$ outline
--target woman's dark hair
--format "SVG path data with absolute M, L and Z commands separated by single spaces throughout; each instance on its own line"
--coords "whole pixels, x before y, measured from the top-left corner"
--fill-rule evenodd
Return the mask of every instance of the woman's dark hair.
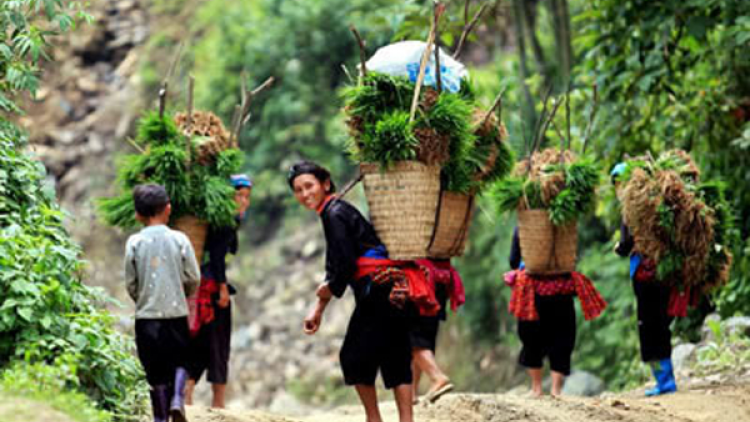
M 133 191 L 133 198 L 136 212 L 143 217 L 153 217 L 162 212 L 166 206 L 170 203 L 170 199 L 166 190 L 163 186 L 155 184 L 138 185 Z
M 289 186 L 293 191 L 294 187 L 294 181 L 299 175 L 310 174 L 316 177 L 320 184 L 330 180 L 330 188 L 328 193 L 332 193 L 336 191 L 336 188 L 329 171 L 315 163 L 309 161 L 303 160 L 291 166 L 288 175 L 288 182 Z

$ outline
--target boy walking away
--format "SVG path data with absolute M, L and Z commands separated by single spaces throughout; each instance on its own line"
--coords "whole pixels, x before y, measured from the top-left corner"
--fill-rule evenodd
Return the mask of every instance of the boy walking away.
M 136 304 L 136 343 L 139 358 L 144 368 L 149 385 L 155 422 L 167 422 L 171 415 L 173 422 L 186 422 L 184 406 L 184 389 L 188 375 L 185 369 L 189 337 L 187 296 L 191 295 L 198 285 L 200 274 L 192 245 L 184 234 L 167 227 L 171 211 L 170 200 L 164 187 L 152 184 L 137 186 L 133 193 L 137 220 L 145 226 L 139 233 L 132 236 L 127 240 L 125 262 L 125 276 L 128 293 Z

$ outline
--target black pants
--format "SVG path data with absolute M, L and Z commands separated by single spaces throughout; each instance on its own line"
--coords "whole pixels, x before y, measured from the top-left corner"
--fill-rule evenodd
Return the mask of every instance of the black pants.
M 351 317 L 340 354 L 340 361 L 346 385 L 374 385 L 379 370 L 387 389 L 412 383 L 410 328 L 408 311 L 395 308 L 389 301 L 390 286 L 373 284 L 366 295 L 358 299 L 356 307 Z
M 519 363 L 525 367 L 535 369 L 542 368 L 544 358 L 549 357 L 551 371 L 552 370 L 569 376 L 571 367 L 571 356 L 575 346 L 576 328 L 576 319 L 573 295 L 545 296 L 536 295 L 535 303 L 540 319 L 536 321 L 518 321 L 518 333 L 523 345 L 519 358 Z
M 170 319 L 137 319 L 135 324 L 136 342 L 138 356 L 145 371 L 148 383 L 153 386 L 162 385 L 167 385 L 174 382 L 175 372 L 177 368 L 186 366 L 186 356 L 189 338 L 189 330 L 187 317 Z
M 636 298 L 641 357 L 644 362 L 650 362 L 670 358 L 672 350 L 670 325 L 674 319 L 668 315 L 668 308 L 671 288 L 663 284 L 655 282 L 641 282 L 633 281 L 633 286 Z
M 231 304 L 225 308 L 215 307 L 215 319 L 201 328 L 198 335 L 190 340 L 190 347 L 188 369 L 191 379 L 198 381 L 206 370 L 208 382 L 216 384 L 226 384 L 228 379 L 228 366 L 230 355 L 231 332 L 232 328 L 231 311 Z

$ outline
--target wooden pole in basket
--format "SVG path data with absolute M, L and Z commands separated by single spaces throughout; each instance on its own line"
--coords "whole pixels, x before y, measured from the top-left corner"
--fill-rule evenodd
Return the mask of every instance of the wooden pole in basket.
M 164 116 L 166 105 L 166 98 L 168 90 L 169 81 L 174 73 L 176 66 L 181 56 L 184 45 L 182 41 L 179 45 L 174 57 L 170 64 L 167 74 L 162 82 L 158 95 L 159 99 L 159 115 L 162 119 Z
M 357 41 L 359 47 L 360 55 L 360 80 L 365 77 L 367 73 L 366 64 L 366 53 L 365 44 L 360 34 L 356 28 L 352 23 L 350 26 L 350 30 L 353 34 Z
M 591 112 L 589 116 L 589 120 L 583 142 L 582 153 L 585 154 L 588 141 L 592 130 L 593 124 L 598 107 L 598 88 L 596 83 L 594 83 L 592 88 L 593 90 L 593 101 L 592 108 Z
M 435 36 L 435 19 L 433 19 L 427 42 L 425 48 L 421 61 L 413 98 L 410 111 L 410 122 L 411 124 L 414 120 L 421 90 L 422 84 L 424 80 L 427 62 L 428 63 Z
M 446 6 L 435 0 L 434 5 L 434 17 L 435 35 L 434 46 L 436 82 L 436 87 L 439 94 L 442 90 L 442 81 L 440 59 L 440 41 L 439 22 L 440 18 L 444 12 Z
M 502 98 L 504 94 L 507 89 L 507 86 L 498 94 L 489 110 L 486 113 L 482 121 L 482 126 L 486 125 L 491 116 L 496 109 L 498 110 L 499 118 L 500 118 L 502 111 Z

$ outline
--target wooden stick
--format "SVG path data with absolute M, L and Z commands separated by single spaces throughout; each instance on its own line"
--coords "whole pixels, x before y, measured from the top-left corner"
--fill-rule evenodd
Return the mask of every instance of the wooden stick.
M 541 144 L 541 140 L 549 127 L 550 124 L 553 120 L 559 108 L 563 101 L 554 100 L 554 105 L 552 111 L 549 116 L 542 128 L 542 129 L 539 133 L 539 137 L 537 143 L 537 149 Z
M 543 109 L 541 114 L 535 125 L 532 135 L 531 144 L 531 148 L 529 151 L 528 167 L 531 168 L 532 164 L 532 159 L 533 155 L 536 150 L 537 146 L 537 142 L 539 130 L 546 116 L 549 101 L 553 87 L 554 86 L 550 85 L 547 90 L 545 94 L 543 105 Z
M 187 123 L 186 128 L 184 133 L 186 136 L 186 148 L 188 167 L 191 160 L 191 135 L 193 115 L 194 101 L 194 89 L 195 79 L 191 74 L 188 79 L 187 107 Z
M 164 116 L 166 105 L 166 96 L 167 96 L 169 80 L 170 80 L 175 70 L 177 64 L 181 56 L 184 45 L 184 42 L 181 42 L 171 62 L 166 76 L 162 82 L 158 95 L 159 99 L 159 115 L 162 119 Z
M 425 75 L 426 68 L 430 55 L 435 36 L 435 20 L 433 20 L 423 55 L 420 63 L 419 74 L 417 79 L 413 98 L 410 111 L 410 124 L 414 121 L 419 99 L 420 92 Z
M 501 118 L 502 108 L 502 98 L 504 94 L 507 89 L 507 86 L 498 94 L 489 110 L 486 113 L 482 121 L 482 126 L 484 126 L 490 118 L 493 112 L 498 109 L 499 118 Z
M 436 83 L 436 87 L 439 94 L 442 90 L 442 81 L 440 59 L 440 47 L 439 24 L 440 18 L 445 10 L 445 6 L 438 1 L 434 1 L 434 18 L 435 36 L 434 45 L 435 65 Z
M 128 138 L 126 138 L 127 142 L 142 154 L 145 153 L 145 150 L 134 141 L 132 139 Z
M 275 82 L 275 77 L 271 76 L 259 86 L 252 91 L 250 92 L 250 96 L 249 100 L 253 99 L 251 98 L 255 96 L 256 96 L 261 92 L 271 87 Z
M 572 138 L 571 133 L 571 116 L 570 101 L 571 87 L 572 85 L 569 81 L 567 92 L 565 99 L 566 111 L 567 138 L 567 149 L 569 150 L 571 147 Z
M 234 109 L 233 116 L 231 121 L 230 130 L 229 141 L 230 147 L 235 147 L 235 139 L 237 136 L 236 130 L 238 129 L 238 123 L 241 119 L 241 105 L 237 104 Z
M 465 26 L 464 30 L 461 35 L 456 50 L 454 51 L 453 58 L 456 59 L 460 56 L 465 43 L 468 36 L 474 28 L 485 11 L 489 3 L 484 2 L 472 20 L 469 24 Z
M 366 53 L 365 44 L 363 40 L 355 26 L 352 23 L 350 26 L 350 30 L 353 34 L 358 42 L 360 53 L 360 62 L 361 64 L 360 75 L 363 79 L 367 74 L 366 65 Z
M 560 130 L 554 121 L 553 120 L 552 125 L 557 134 L 560 139 L 560 164 L 564 164 L 564 160 L 565 144 L 566 140 L 565 137 Z
M 362 180 L 363 180 L 364 175 L 358 172 L 357 176 L 346 184 L 340 191 L 336 196 L 338 197 L 336 198 L 342 198 L 353 189 L 356 185 L 358 183 Z
M 596 83 L 594 83 L 592 88 L 593 90 L 593 100 L 592 109 L 589 116 L 589 121 L 586 130 L 583 142 L 582 153 L 585 154 L 588 141 L 590 136 L 598 106 L 598 88 Z
M 354 80 L 345 64 L 342 64 L 341 66 L 344 72 L 348 79 L 349 79 L 350 83 L 354 83 Z

